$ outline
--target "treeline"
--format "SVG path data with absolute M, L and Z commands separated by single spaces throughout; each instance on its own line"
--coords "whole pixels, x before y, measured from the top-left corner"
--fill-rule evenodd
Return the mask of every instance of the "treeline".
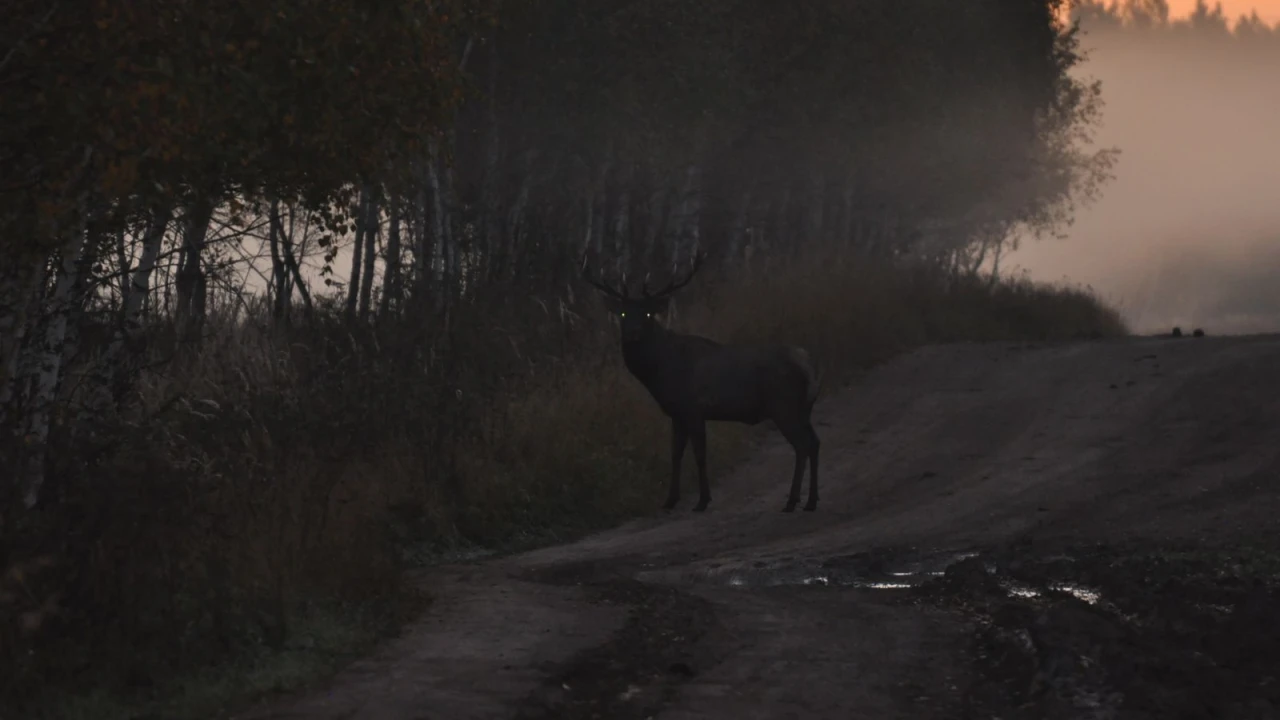
M 1211 4 L 1205 0 L 1198 0 L 1191 13 L 1181 18 L 1172 17 L 1167 0 L 1073 0 L 1069 14 L 1071 20 L 1087 32 L 1129 31 L 1133 33 L 1146 33 L 1155 37 L 1191 39 L 1232 40 L 1244 43 L 1271 44 L 1280 43 L 1280 23 L 1273 25 L 1262 19 L 1256 10 L 1233 19 L 1227 15 L 1220 2 Z
M 416 540 L 507 538 L 517 531 L 595 525 L 648 505 L 644 481 L 660 467 L 635 416 L 651 410 L 613 370 L 612 340 L 577 275 L 583 258 L 617 276 L 661 275 L 699 250 L 711 256 L 701 305 L 686 304 L 688 318 L 728 339 L 773 335 L 808 344 L 830 365 L 866 363 L 923 340 L 1119 331 L 1119 322 L 1086 296 L 979 279 L 1020 236 L 1058 231 L 1105 180 L 1116 154 L 1089 146 L 1101 88 L 1075 79 L 1077 35 L 1060 21 L 1060 0 L 949 0 L 783 3 L 754 0 L 554 0 L 550 2 L 262 0 L 217 3 L 6 0 L 0 41 L 0 548 L 4 697 L 86 672 L 72 657 L 90 658 L 109 686 L 153 683 L 155 668 L 215 661 L 244 643 L 283 647 L 315 597 L 365 601 L 396 585 L 402 550 Z

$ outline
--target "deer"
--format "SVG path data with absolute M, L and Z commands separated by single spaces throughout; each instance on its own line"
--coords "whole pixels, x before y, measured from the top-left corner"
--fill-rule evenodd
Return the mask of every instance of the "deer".
M 726 345 L 705 337 L 674 332 L 663 326 L 658 319 L 667 311 L 672 296 L 691 282 L 706 257 L 700 253 L 695 256 L 690 270 L 682 279 L 677 275 L 659 291 L 649 292 L 647 279 L 639 296 L 631 296 L 624 280 L 619 290 L 592 278 L 586 256 L 582 259 L 582 278 L 600 293 L 607 309 L 619 320 L 622 358 L 630 374 L 644 386 L 671 423 L 671 472 L 668 496 L 662 508 L 669 511 L 679 503 L 681 467 L 686 446 L 691 440 L 697 468 L 700 496 L 692 511 L 704 513 L 711 500 L 706 464 L 706 422 L 736 422 L 754 426 L 769 419 L 795 451 L 794 473 L 784 512 L 793 512 L 799 501 L 806 460 L 809 468 L 808 498 L 803 510 L 815 511 L 818 504 L 818 464 L 820 441 L 811 422 L 811 412 L 819 394 L 820 380 L 805 348 L 786 345 Z

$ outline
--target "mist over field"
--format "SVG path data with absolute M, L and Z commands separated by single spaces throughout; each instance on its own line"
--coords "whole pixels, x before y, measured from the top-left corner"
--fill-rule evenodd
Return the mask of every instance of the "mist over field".
M 1275 74 L 1280 51 L 1275 35 L 1256 37 L 1188 27 L 1141 30 L 1086 22 L 1082 45 L 1090 56 L 1077 73 L 1103 81 L 1105 108 L 1097 143 L 1120 148 L 1122 155 L 1098 203 L 1080 211 L 1066 239 L 1027 243 L 1009 259 L 1038 280 L 1064 279 L 1090 285 L 1118 306 L 1136 332 L 1167 330 L 1173 325 L 1201 326 L 1213 334 L 1280 331 L 1280 146 L 1275 120 L 1280 114 L 1280 87 Z

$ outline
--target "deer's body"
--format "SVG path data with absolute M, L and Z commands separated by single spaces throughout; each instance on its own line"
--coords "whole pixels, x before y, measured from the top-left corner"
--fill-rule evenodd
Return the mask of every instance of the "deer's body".
M 704 511 L 711 499 L 705 465 L 706 421 L 727 421 L 753 425 L 771 419 L 795 450 L 796 460 L 791 489 L 785 509 L 791 512 L 798 503 L 806 459 L 810 470 L 809 496 L 804 510 L 815 510 L 818 502 L 817 467 L 820 443 L 809 417 L 820 385 L 806 351 L 790 346 L 729 346 L 701 337 L 671 332 L 653 318 L 665 308 L 670 294 L 681 285 L 672 284 L 664 292 L 635 299 L 594 282 L 606 295 L 606 302 L 621 321 L 623 359 L 630 373 L 641 382 L 672 422 L 672 470 L 666 509 L 678 503 L 682 457 L 687 443 L 692 442 L 699 478 L 700 497 L 694 511 Z
M 652 338 L 622 343 L 623 358 L 627 368 L 645 387 L 668 417 L 755 424 L 787 414 L 789 408 L 800 412 L 816 399 L 816 381 L 806 351 L 779 346 L 727 346 L 706 338 L 672 332 L 655 324 Z

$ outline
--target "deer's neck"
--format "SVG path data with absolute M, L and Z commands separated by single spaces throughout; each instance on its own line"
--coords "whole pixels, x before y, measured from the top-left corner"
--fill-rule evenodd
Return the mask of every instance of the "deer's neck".
M 622 343 L 622 351 L 625 364 L 631 374 L 636 377 L 661 403 L 664 349 L 669 343 L 669 332 L 662 327 L 655 327 L 649 336 L 641 339 Z

